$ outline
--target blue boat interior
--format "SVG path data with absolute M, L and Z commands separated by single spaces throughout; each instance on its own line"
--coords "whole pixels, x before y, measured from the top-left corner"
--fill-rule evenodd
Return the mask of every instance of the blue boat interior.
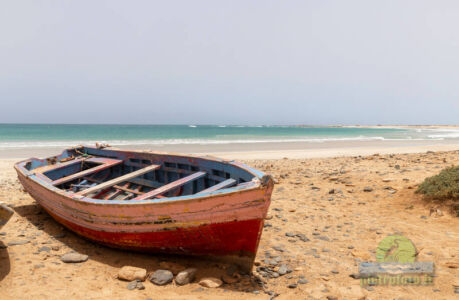
M 248 167 L 243 164 L 210 158 L 148 152 L 115 150 L 87 147 L 83 146 L 65 150 L 62 154 L 44 159 L 32 159 L 26 162 L 23 167 L 31 173 L 39 174 L 40 178 L 57 188 L 94 199 L 113 200 L 137 200 L 156 199 L 208 193 L 241 185 L 250 185 L 255 177 L 260 177 L 264 174 Z

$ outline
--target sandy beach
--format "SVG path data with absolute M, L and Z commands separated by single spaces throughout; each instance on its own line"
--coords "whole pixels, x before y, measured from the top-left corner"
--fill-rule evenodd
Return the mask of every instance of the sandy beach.
M 23 189 L 16 178 L 13 165 L 20 157 L 0 159 L 0 199 L 10 205 L 16 212 L 8 224 L 0 230 L 0 299 L 235 299 L 269 299 L 276 294 L 278 299 L 415 299 L 451 299 L 455 297 L 453 285 L 459 284 L 459 219 L 453 216 L 447 207 L 425 201 L 413 191 L 426 176 L 434 175 L 445 167 L 459 164 L 459 146 L 451 144 L 441 145 L 374 147 L 344 147 L 336 149 L 303 150 L 295 149 L 264 151 L 217 151 L 212 154 L 230 159 L 237 158 L 274 176 L 276 184 L 252 275 L 241 275 L 237 282 L 225 284 L 215 289 L 201 287 L 197 282 L 201 278 L 211 276 L 220 278 L 230 265 L 188 258 L 147 255 L 110 249 L 87 241 L 66 230 L 45 213 Z M 396 233 L 402 234 L 410 239 L 417 248 L 417 261 L 434 261 L 437 275 L 432 286 L 389 287 L 385 286 L 361 287 L 360 281 L 349 276 L 358 272 L 358 263 L 364 261 L 375 261 L 375 251 L 378 244 L 385 236 Z M 146 268 L 149 273 L 161 268 L 167 268 L 176 272 L 189 267 L 198 268 L 197 281 L 184 286 L 172 284 L 160 287 L 146 281 L 143 290 L 127 290 L 127 283 L 116 278 L 119 269 L 127 265 Z M 71 250 L 88 255 L 90 260 L 77 264 L 64 264 L 59 257 Z M 292 272 L 277 278 L 263 277 L 263 268 L 278 269 L 284 263 Z M 255 284 L 256 278 L 261 278 L 263 285 Z M 302 234 L 307 238 L 299 239 L 296 234 Z M 404 154 L 383 154 L 392 152 Z

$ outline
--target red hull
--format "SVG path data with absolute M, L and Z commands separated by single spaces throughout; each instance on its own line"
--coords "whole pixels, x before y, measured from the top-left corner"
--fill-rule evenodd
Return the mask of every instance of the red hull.
M 49 214 L 57 221 L 73 231 L 89 239 L 113 247 L 155 253 L 198 255 L 245 256 L 253 259 L 255 257 L 263 225 L 263 220 L 249 220 L 212 224 L 186 228 L 179 228 L 172 230 L 153 232 L 126 233 L 120 232 L 108 232 L 92 230 L 72 223 L 59 217 L 48 211 Z

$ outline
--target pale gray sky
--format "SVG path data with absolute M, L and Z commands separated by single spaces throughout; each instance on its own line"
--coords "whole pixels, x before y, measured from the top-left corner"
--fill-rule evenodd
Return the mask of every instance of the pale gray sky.
M 459 1 L 393 1 L 188 1 L 29 1 L 5 0 L 0 2 L 0 122 L 100 123 L 253 124 L 394 124 L 459 124 Z

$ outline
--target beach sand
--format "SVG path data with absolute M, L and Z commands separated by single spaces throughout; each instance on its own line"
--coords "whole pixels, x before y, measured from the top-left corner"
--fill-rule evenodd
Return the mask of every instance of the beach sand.
M 64 229 L 44 212 L 29 195 L 23 192 L 13 169 L 14 159 L 0 159 L 0 199 L 13 207 L 15 215 L 0 231 L 0 285 L 0 299 L 237 299 L 270 299 L 268 292 L 280 294 L 276 299 L 325 299 L 330 296 L 339 299 L 454 299 L 454 284 L 459 285 L 459 218 L 453 216 L 447 207 L 425 201 L 413 191 L 424 178 L 435 174 L 445 167 L 459 164 L 459 147 L 452 145 L 409 145 L 389 147 L 350 147 L 312 149 L 275 149 L 271 151 L 214 151 L 217 156 L 241 159 L 246 163 L 273 175 L 277 182 L 259 248 L 256 263 L 261 267 L 269 266 L 275 259 L 279 264 L 286 264 L 293 272 L 277 278 L 263 278 L 264 288 L 251 284 L 252 276 L 242 276 L 238 282 L 212 289 L 202 287 L 196 282 L 183 286 L 172 284 L 160 287 L 146 281 L 144 290 L 127 290 L 127 283 L 115 278 L 120 267 L 127 265 L 146 268 L 149 273 L 159 268 L 178 269 L 195 266 L 198 270 L 197 279 L 209 276 L 221 277 L 228 265 L 196 259 L 148 255 L 110 249 L 87 241 Z M 434 261 L 437 275 L 432 286 L 375 286 L 366 288 L 360 287 L 360 281 L 349 276 L 358 272 L 358 264 L 362 261 L 375 261 L 375 251 L 382 238 L 395 233 L 402 234 L 411 240 L 417 248 L 417 261 Z M 70 250 L 89 255 L 89 261 L 77 264 L 63 264 L 59 257 Z M 309 240 L 301 241 L 295 234 L 304 234 Z M 301 279 L 307 279 L 293 288 L 287 287 Z M 9 157 L 23 157 L 17 153 L 9 153 Z M 407 154 L 383 154 L 383 153 L 420 152 Z M 254 275 L 261 275 L 254 266 Z M 457 150 L 431 152 L 426 150 Z M 374 153 L 379 155 L 356 157 Z M 436 210 L 431 216 L 431 208 Z

